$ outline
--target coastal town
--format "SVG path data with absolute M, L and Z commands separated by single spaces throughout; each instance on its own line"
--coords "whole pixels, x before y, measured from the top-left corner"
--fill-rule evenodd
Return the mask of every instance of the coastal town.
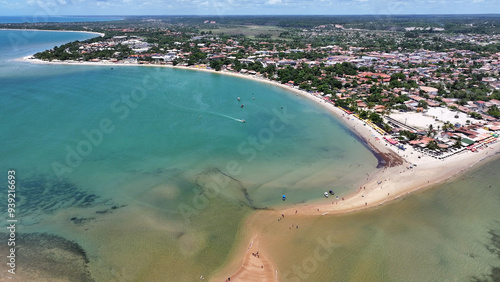
M 240 74 L 256 78 L 274 81 L 308 93 L 336 106 L 346 114 L 358 119 L 375 130 L 385 142 L 404 151 L 409 145 L 436 158 L 444 158 L 465 150 L 474 152 L 497 140 L 500 127 L 500 82 L 499 78 L 500 64 L 498 48 L 500 38 L 498 34 L 449 34 L 442 28 L 405 27 L 402 31 L 373 31 L 360 29 L 346 28 L 338 24 L 321 25 L 292 31 L 282 31 L 277 38 L 262 33 L 256 37 L 216 33 L 216 21 L 208 19 L 196 28 L 110 28 L 103 30 L 102 36 L 81 42 L 70 43 L 33 55 L 38 59 L 54 62 L 90 62 L 102 64 L 145 65 L 173 66 Z M 339 44 L 321 44 L 326 37 L 338 37 Z M 305 40 L 289 40 L 296 37 L 312 39 L 312 44 Z M 469 50 L 445 47 L 459 47 L 468 46 Z M 379 47 L 373 45 L 374 40 L 383 44 Z

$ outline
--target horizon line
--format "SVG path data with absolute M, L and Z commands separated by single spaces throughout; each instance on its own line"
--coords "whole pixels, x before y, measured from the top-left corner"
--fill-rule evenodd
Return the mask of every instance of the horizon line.
M 136 14 L 124 14 L 120 15 L 116 14 L 100 15 L 86 15 L 80 14 L 78 15 L 74 14 L 51 16 L 49 17 L 117 17 L 157 17 L 182 16 L 198 17 L 207 16 L 222 17 L 233 16 L 250 16 L 254 17 L 263 16 L 427 16 L 425 15 L 432 16 L 481 16 L 479 15 L 488 16 L 500 16 L 500 13 L 456 13 L 452 14 L 440 13 L 418 13 L 414 14 L 229 14 L 225 15 L 207 14 L 146 14 L 142 15 Z M 0 17 L 13 17 L 30 16 L 34 16 L 31 14 L 27 14 L 23 15 L 21 14 L 19 15 L 0 15 Z

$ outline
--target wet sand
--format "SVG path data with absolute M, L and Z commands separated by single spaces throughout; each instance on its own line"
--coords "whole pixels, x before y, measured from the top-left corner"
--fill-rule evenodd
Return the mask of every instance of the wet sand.
M 332 216 L 339 214 L 358 211 L 363 209 L 372 208 L 399 198 L 418 190 L 428 188 L 468 169 L 474 164 L 498 151 L 499 147 L 497 143 L 494 150 L 488 149 L 480 154 L 471 154 L 458 156 L 452 164 L 445 166 L 439 161 L 430 160 L 425 164 L 421 164 L 415 169 L 408 169 L 403 165 L 391 167 L 387 166 L 371 178 L 359 191 L 348 197 L 337 199 L 328 198 L 313 204 L 295 206 L 277 211 L 260 211 L 253 215 L 246 223 L 242 231 L 252 238 L 246 241 L 247 246 L 252 245 L 252 250 L 257 250 L 261 253 L 266 253 L 264 232 L 261 231 L 271 224 L 285 224 L 289 227 L 296 228 L 288 225 L 294 220 L 280 222 L 276 221 L 283 214 L 285 219 L 292 218 L 301 218 L 313 216 Z M 233 273 L 235 279 L 240 277 L 244 280 L 233 280 L 235 281 L 280 281 L 280 272 L 262 271 L 253 261 L 251 252 L 238 250 L 232 260 L 221 273 Z M 224 281 L 218 273 L 211 281 Z M 266 258 L 266 262 L 271 262 L 273 258 Z M 246 280 L 253 276 L 256 280 Z M 271 264 L 268 268 L 275 269 Z

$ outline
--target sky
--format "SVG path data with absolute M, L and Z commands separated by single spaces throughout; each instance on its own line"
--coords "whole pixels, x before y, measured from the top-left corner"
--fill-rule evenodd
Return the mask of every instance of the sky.
M 398 15 L 405 14 L 483 14 L 500 13 L 500 0 L 168 0 L 164 1 L 160 0 L 0 0 L 0 16 L 16 16 L 20 15 L 37 17 L 44 16 L 85 15 L 214 15 L 218 16 L 231 15 L 334 15 L 345 14 L 349 15 L 360 14 Z

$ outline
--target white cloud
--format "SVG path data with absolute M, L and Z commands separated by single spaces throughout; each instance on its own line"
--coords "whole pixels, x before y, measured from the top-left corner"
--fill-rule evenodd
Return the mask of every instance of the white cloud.
M 15 9 L 22 9 L 25 5 L 20 1 L 15 1 L 11 2 L 7 1 L 0 1 L 0 10 Z
M 268 3 L 268 4 L 273 5 L 279 4 L 283 1 L 281 0 L 269 0 Z
M 229 14 L 315 14 L 396 14 L 429 13 L 462 13 L 467 10 L 476 13 L 485 13 L 498 8 L 500 0 L 383 0 L 379 1 L 357 0 L 0 0 L 0 15 L 2 10 L 13 9 L 14 3 L 23 14 L 34 9 L 40 9 L 54 11 L 53 14 L 123 14 L 192 14 L 209 14 L 222 16 Z

